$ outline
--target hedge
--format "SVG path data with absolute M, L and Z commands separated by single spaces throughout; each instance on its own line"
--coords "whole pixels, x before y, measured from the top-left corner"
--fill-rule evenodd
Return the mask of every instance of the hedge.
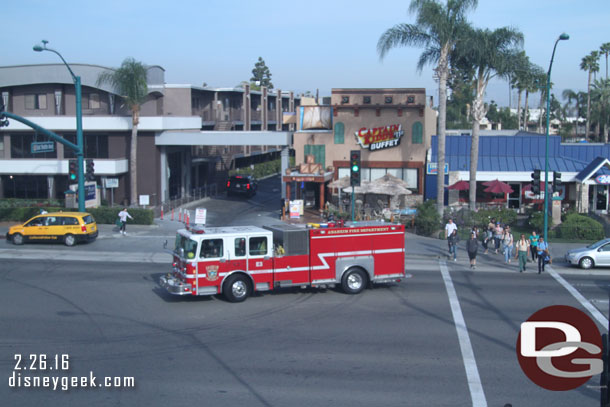
M 416 229 L 416 233 L 420 235 L 429 236 L 431 235 L 440 228 L 440 217 L 436 208 L 436 201 L 432 200 L 429 200 L 418 206 L 414 221 Z
M 574 213 L 567 216 L 564 222 L 555 229 L 555 236 L 566 239 L 576 239 L 599 240 L 603 239 L 605 236 L 604 229 L 601 223 L 586 216 Z
M 36 215 L 40 214 L 40 207 L 18 207 L 8 208 L 0 207 L 0 221 L 15 222 L 24 222 Z M 98 224 L 114 224 L 118 216 L 118 212 L 122 209 L 118 207 L 101 207 L 99 208 L 86 208 L 86 212 L 90 213 L 95 219 Z M 128 212 L 134 219 L 129 221 L 130 224 L 149 225 L 153 223 L 154 217 L 154 212 L 149 209 L 143 209 L 129 208 Z M 53 207 L 45 206 L 44 209 L 49 212 L 57 212 L 62 211 L 66 212 L 74 210 L 61 207 Z

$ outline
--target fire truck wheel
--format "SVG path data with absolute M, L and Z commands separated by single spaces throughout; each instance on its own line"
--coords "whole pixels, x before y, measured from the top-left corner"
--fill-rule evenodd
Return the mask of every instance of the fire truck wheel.
M 348 294 L 357 294 L 361 292 L 366 286 L 366 275 L 363 270 L 355 268 L 351 268 L 345 273 L 342 278 L 342 287 L 344 291 Z
M 241 274 L 229 276 L 224 284 L 223 291 L 225 298 L 230 302 L 241 302 L 246 300 L 250 293 L 250 283 L 247 278 L 247 277 Z

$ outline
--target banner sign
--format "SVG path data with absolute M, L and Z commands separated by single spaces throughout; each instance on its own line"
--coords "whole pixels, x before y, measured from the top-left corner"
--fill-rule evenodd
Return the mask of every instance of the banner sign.
M 428 163 L 427 164 L 427 169 L 426 173 L 429 175 L 437 175 L 438 173 L 438 163 L 434 162 L 430 162 Z M 445 175 L 449 175 L 449 164 L 445 162 L 445 172 L 444 170 Z
M 400 140 L 404 133 L 400 124 L 394 124 L 383 127 L 371 128 L 362 128 L 355 133 L 355 136 L 358 144 L 363 148 L 367 148 L 372 151 L 395 147 L 400 144 Z

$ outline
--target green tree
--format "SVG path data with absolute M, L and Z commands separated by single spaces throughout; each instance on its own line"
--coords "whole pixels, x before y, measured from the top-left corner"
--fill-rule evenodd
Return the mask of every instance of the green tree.
M 592 116 L 596 123 L 598 128 L 600 128 L 602 132 L 601 139 L 604 143 L 608 143 L 608 137 L 610 122 L 610 79 L 599 79 L 594 81 L 591 91 L 591 99 L 593 103 Z M 597 136 L 600 136 L 600 130 L 597 131 Z
M 269 89 L 273 89 L 273 85 L 271 81 L 271 77 L 272 75 L 264 60 L 260 56 L 257 61 L 252 71 L 252 76 L 250 80 L 254 89 L 258 90 L 262 87 L 266 87 Z
M 444 204 L 444 179 L 446 120 L 447 88 L 447 81 L 449 73 L 449 57 L 457 41 L 463 37 L 463 33 L 468 25 L 465 16 L 466 12 L 477 7 L 478 0 L 448 0 L 445 5 L 435 0 L 411 0 L 408 12 L 416 14 L 416 24 L 398 24 L 384 32 L 379 39 L 377 45 L 377 50 L 381 59 L 393 48 L 401 46 L 412 46 L 425 48 L 418 61 L 417 67 L 420 72 L 426 64 L 436 64 L 435 73 L 439 82 L 438 151 L 437 212 L 442 215 Z
M 512 28 L 504 27 L 492 31 L 488 29 L 469 29 L 467 35 L 467 39 L 456 46 L 454 59 L 456 64 L 472 68 L 473 75 L 472 80 L 475 87 L 475 94 L 471 107 L 472 129 L 470 159 L 470 180 L 469 199 L 471 211 L 476 209 L 476 185 L 479 150 L 479 140 L 480 124 L 487 114 L 487 110 L 484 103 L 484 98 L 488 83 L 493 77 L 507 78 L 509 74 L 514 72 L 519 65 L 515 66 L 516 57 L 523 42 L 523 34 Z
M 600 46 L 600 53 L 605 56 L 606 64 L 606 79 L 608 79 L 608 56 L 610 52 L 610 42 L 606 43 L 605 43 Z
M 516 66 L 516 70 L 509 75 L 510 85 L 512 89 L 516 89 L 518 93 L 517 112 L 518 130 L 522 130 L 522 120 L 521 101 L 522 95 L 526 88 L 529 81 L 530 69 L 531 63 L 524 51 L 520 51 L 515 57 L 514 63 Z
M 138 205 L 137 184 L 137 142 L 138 128 L 140 113 L 140 107 L 146 99 L 148 94 L 147 81 L 147 68 L 143 63 L 139 62 L 132 58 L 127 58 L 122 63 L 120 67 L 111 71 L 105 71 L 98 76 L 97 81 L 98 86 L 104 83 L 109 84 L 114 87 L 116 93 L 122 97 L 132 113 L 132 132 L 131 136 L 129 165 L 130 173 L 130 201 L 131 205 Z
M 596 51 L 592 51 L 590 54 L 582 58 L 580 66 L 580 69 L 588 72 L 587 99 L 586 125 L 585 134 L 585 140 L 589 140 L 590 122 L 591 98 L 591 85 L 592 77 L 594 73 L 599 71 L 599 65 L 598 61 L 599 57 L 599 53 Z

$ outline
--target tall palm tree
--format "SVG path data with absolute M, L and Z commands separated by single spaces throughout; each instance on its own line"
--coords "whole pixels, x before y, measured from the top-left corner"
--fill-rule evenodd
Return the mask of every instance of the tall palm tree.
M 567 103 L 573 108 L 569 111 L 576 116 L 575 133 L 575 137 L 578 137 L 578 127 L 579 119 L 583 118 L 585 114 L 585 107 L 587 95 L 583 92 L 576 92 L 569 89 L 565 89 L 562 93 L 562 97 L 567 100 Z M 571 104 L 574 103 L 574 105 Z
M 470 162 L 470 174 L 469 205 L 471 210 L 476 210 L 476 176 L 478 163 L 480 122 L 485 118 L 487 111 L 484 101 L 485 91 L 490 80 L 495 77 L 508 78 L 510 74 L 515 73 L 519 61 L 516 57 L 523 42 L 523 34 L 514 28 L 504 27 L 492 31 L 488 29 L 468 29 L 467 41 L 460 42 L 456 47 L 454 60 L 456 64 L 464 65 L 473 69 L 473 81 L 475 85 L 475 95 L 472 105 L 472 132 Z
M 415 46 L 425 48 L 418 61 L 417 67 L 420 72 L 426 64 L 436 64 L 435 73 L 438 77 L 439 83 L 438 155 L 437 208 L 438 213 L 442 214 L 444 207 L 444 182 L 445 152 L 447 84 L 449 70 L 449 56 L 468 24 L 465 17 L 465 12 L 476 7 L 479 0 L 449 0 L 444 4 L 436 0 L 411 0 L 408 12 L 416 14 L 416 24 L 398 24 L 384 32 L 378 40 L 377 50 L 381 59 L 393 48 L 400 46 Z
M 105 83 L 109 84 L 114 87 L 115 91 L 124 99 L 132 114 L 132 132 L 131 136 L 129 165 L 130 173 L 130 201 L 131 205 L 137 205 L 138 201 L 137 186 L 137 140 L 140 111 L 140 107 L 145 100 L 148 94 L 147 81 L 147 68 L 143 63 L 139 62 L 132 58 L 127 58 L 122 63 L 120 67 L 115 70 L 102 72 L 97 79 L 97 85 Z
M 592 51 L 590 54 L 582 58 L 580 66 L 580 69 L 588 72 L 587 100 L 587 112 L 586 119 L 585 140 L 589 140 L 590 114 L 590 109 L 591 105 L 590 103 L 591 81 L 593 73 L 598 72 L 599 70 L 599 62 L 598 64 L 599 55 L 597 51 Z
M 596 119 L 598 129 L 602 127 L 603 133 L 602 139 L 604 143 L 608 143 L 608 137 L 610 121 L 610 79 L 600 79 L 593 82 L 591 92 L 591 98 L 594 103 L 593 111 L 596 113 L 592 116 Z
M 606 43 L 605 43 L 600 46 L 600 53 L 605 56 L 606 62 L 606 79 L 608 79 L 608 56 L 610 52 L 610 42 Z
M 522 117 L 521 105 L 522 95 L 526 88 L 526 84 L 530 73 L 529 68 L 531 64 L 527 56 L 523 50 L 515 56 L 515 64 L 519 67 L 510 76 L 510 85 L 513 89 L 517 89 L 518 97 L 517 106 L 518 130 L 522 130 Z

